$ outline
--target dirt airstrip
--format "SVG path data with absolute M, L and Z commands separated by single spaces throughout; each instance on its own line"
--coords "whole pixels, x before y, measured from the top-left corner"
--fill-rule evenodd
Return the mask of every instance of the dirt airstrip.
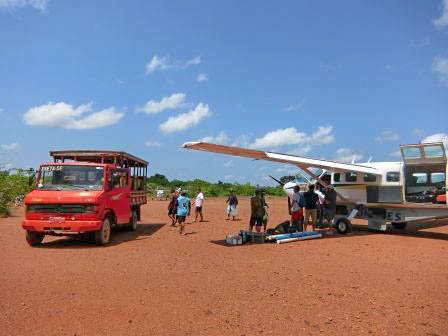
M 0 220 L 0 335 L 265 335 L 448 335 L 448 226 L 429 229 L 416 234 L 378 234 L 360 231 L 345 235 L 279 245 L 270 244 L 227 247 L 224 243 L 225 234 L 247 227 L 249 208 L 248 199 L 240 199 L 240 221 L 230 222 L 225 220 L 224 199 L 216 198 L 204 201 L 205 223 L 187 224 L 188 236 L 179 236 L 176 230 L 167 224 L 166 201 L 152 201 L 143 208 L 143 220 L 136 232 L 118 232 L 109 246 L 101 247 L 77 240 L 64 238 L 46 238 L 42 247 L 32 248 L 26 244 L 21 224 L 24 208 L 15 209 L 12 217 Z M 285 198 L 269 198 L 271 225 L 288 217 Z

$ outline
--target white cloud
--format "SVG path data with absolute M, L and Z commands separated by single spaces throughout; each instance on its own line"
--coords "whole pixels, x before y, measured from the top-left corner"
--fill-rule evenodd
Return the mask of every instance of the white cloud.
M 399 140 L 400 138 L 399 134 L 395 133 L 391 131 L 382 131 L 379 136 L 375 137 L 374 141 L 380 143 L 387 142 L 391 142 Z
M 4 152 L 13 152 L 19 150 L 21 147 L 18 143 L 14 142 L 10 144 L 1 144 L 0 147 Z
M 432 72 L 437 74 L 440 77 L 440 81 L 443 85 L 448 86 L 448 58 L 445 58 L 440 56 L 436 56 L 434 59 L 432 66 Z
M 146 75 L 150 74 L 159 69 L 159 70 L 163 70 L 171 68 L 172 66 L 168 64 L 169 58 L 167 57 L 160 57 L 156 55 L 154 55 L 151 59 L 146 65 Z
M 356 153 L 353 149 L 347 148 L 340 148 L 336 150 L 336 155 L 334 159 L 335 161 L 347 163 L 347 162 L 351 162 L 354 160 L 355 162 L 361 160 L 363 157 L 363 155 Z
M 0 9 L 14 9 L 23 8 L 28 6 L 36 9 L 42 12 L 46 12 L 49 1 L 50 0 L 0 0 Z
M 189 67 L 193 65 L 201 64 L 201 57 L 199 56 L 195 57 L 192 59 L 185 62 L 179 62 L 179 61 L 172 63 L 170 61 L 169 56 L 161 57 L 155 54 L 145 66 L 146 76 L 158 70 L 162 71 L 165 70 L 175 68 L 180 69 L 184 69 Z
M 201 73 L 199 74 L 198 75 L 196 79 L 196 81 L 200 83 L 206 81 L 210 80 L 209 79 L 208 74 Z
M 227 168 L 231 168 L 235 166 L 234 162 L 232 161 L 234 160 L 230 160 L 226 162 L 225 162 L 223 166 Z
M 320 126 L 317 131 L 310 135 L 304 132 L 299 132 L 293 127 L 288 128 L 284 129 L 280 129 L 266 133 L 262 138 L 257 138 L 249 147 L 256 148 L 272 148 L 279 147 L 284 145 L 307 144 L 311 145 L 326 144 L 332 143 L 335 139 L 333 135 L 331 134 L 332 130 L 332 126 Z
M 117 123 L 124 115 L 124 113 L 116 112 L 114 107 L 112 107 L 96 112 L 90 114 L 90 115 L 83 117 L 84 113 L 92 112 L 92 103 L 85 104 L 75 107 L 73 105 L 62 102 L 55 103 L 49 102 L 48 104 L 30 108 L 24 115 L 24 120 L 27 125 L 34 126 L 42 126 L 57 127 L 69 129 L 88 129 L 104 127 Z
M 199 56 L 197 56 L 192 59 L 187 61 L 180 67 L 185 68 L 186 68 L 193 65 L 197 65 L 201 63 L 201 57 Z
M 234 176 L 230 174 L 229 175 L 225 175 L 224 178 L 225 180 L 229 180 L 234 178 Z
M 186 113 L 181 114 L 170 118 L 159 126 L 160 130 L 165 133 L 169 133 L 181 131 L 185 130 L 196 125 L 203 119 L 212 115 L 207 104 L 199 103 L 194 109 Z
M 158 147 L 158 148 L 163 146 L 163 144 L 159 142 L 155 141 L 153 141 L 149 140 L 145 142 L 145 146 L 150 147 Z
M 201 139 L 198 141 L 211 143 L 218 144 L 227 144 L 230 140 L 230 139 L 223 130 L 216 136 L 208 136 Z
M 434 24 L 436 28 L 442 29 L 448 26 L 448 0 L 444 0 L 442 4 L 442 13 L 440 17 L 434 20 L 433 19 L 433 24 Z
M 295 149 L 287 152 L 287 154 L 302 156 L 303 156 L 309 153 L 312 149 L 313 148 L 309 145 L 304 145 L 306 146 L 302 146 L 298 147 Z
M 174 93 L 170 96 L 164 97 L 160 101 L 150 100 L 143 106 L 137 106 L 136 111 L 139 112 L 143 112 L 149 114 L 154 114 L 170 109 L 176 109 L 181 108 L 185 106 L 185 100 L 186 94 L 182 93 Z
M 427 137 L 422 140 L 422 143 L 429 143 L 438 142 L 442 142 L 447 150 L 448 150 L 448 133 L 437 133 Z

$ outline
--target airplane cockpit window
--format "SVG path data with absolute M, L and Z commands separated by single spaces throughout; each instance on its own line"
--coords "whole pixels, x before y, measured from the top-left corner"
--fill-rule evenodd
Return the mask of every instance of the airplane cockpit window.
M 420 158 L 421 156 L 420 151 L 418 147 L 406 147 L 402 149 L 404 157 L 407 158 Z
M 364 176 L 364 182 L 376 182 L 377 176 L 374 174 L 365 173 Z
M 431 176 L 431 183 L 436 184 L 443 184 L 445 183 L 445 179 L 446 177 L 445 173 L 441 172 L 439 173 L 432 173 Z
M 423 147 L 426 159 L 427 158 L 435 158 L 442 157 L 444 156 L 443 149 L 441 146 L 426 146 L 424 147 Z
M 346 173 L 345 178 L 346 182 L 356 182 L 357 180 L 357 173 L 353 172 L 348 172 L 350 173 Z
M 341 177 L 340 173 L 334 173 L 333 176 L 333 182 L 340 182 L 341 179 L 339 178 Z
M 413 185 L 426 184 L 428 181 L 428 177 L 426 173 L 413 173 L 412 176 L 413 181 Z
M 386 181 L 389 182 L 399 182 L 400 180 L 400 172 L 387 172 L 386 177 Z

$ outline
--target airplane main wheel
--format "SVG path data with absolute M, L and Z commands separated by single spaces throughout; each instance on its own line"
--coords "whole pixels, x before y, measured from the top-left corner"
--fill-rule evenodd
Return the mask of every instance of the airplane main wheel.
M 26 234 L 26 239 L 29 245 L 35 247 L 33 246 L 37 246 L 41 244 L 45 236 L 46 235 L 38 233 L 31 231 L 27 231 Z
M 341 218 L 337 220 L 335 226 L 338 233 L 342 234 L 346 234 L 352 231 L 352 225 L 350 221 L 348 219 L 344 218 Z
M 395 229 L 402 230 L 406 228 L 407 224 L 406 222 L 393 222 L 391 223 L 392 225 Z

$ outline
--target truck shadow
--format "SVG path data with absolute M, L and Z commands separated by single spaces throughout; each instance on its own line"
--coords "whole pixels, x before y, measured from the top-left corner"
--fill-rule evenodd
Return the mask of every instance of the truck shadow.
M 105 248 L 114 246 L 119 245 L 123 243 L 129 243 L 133 241 L 137 241 L 147 239 L 152 235 L 161 229 L 165 224 L 161 223 L 162 224 L 156 223 L 158 224 L 139 224 L 136 231 L 113 231 L 111 237 L 109 244 L 102 246 L 97 246 L 94 241 L 90 240 L 84 240 L 77 238 L 64 237 L 54 240 L 47 242 L 42 243 L 40 246 L 42 248 L 64 248 L 68 249 L 87 248 Z

